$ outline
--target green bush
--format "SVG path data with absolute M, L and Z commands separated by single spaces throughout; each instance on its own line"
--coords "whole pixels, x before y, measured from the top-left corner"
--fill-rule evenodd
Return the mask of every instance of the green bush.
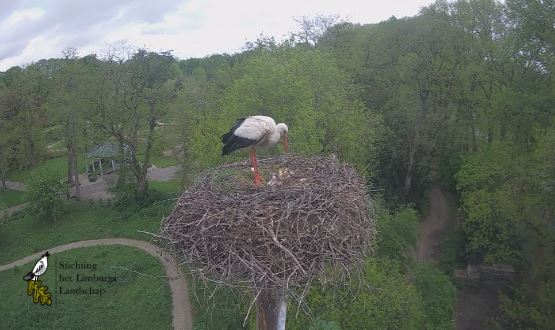
M 419 220 L 415 209 L 411 204 L 403 206 L 392 214 L 378 199 L 375 206 L 377 211 L 377 219 L 376 223 L 377 229 L 377 250 L 376 252 L 378 256 L 396 259 L 407 259 L 406 252 L 410 249 L 415 246 L 418 234 L 418 226 Z
M 415 270 L 415 285 L 422 298 L 424 311 L 426 315 L 424 319 L 425 324 L 424 328 L 429 330 L 436 329 L 454 329 L 453 318 L 453 311 L 456 293 L 456 289 L 449 277 L 434 266 L 425 264 L 418 264 Z
M 67 186 L 51 171 L 42 171 L 34 174 L 26 183 L 28 190 L 28 197 L 29 205 L 26 210 L 33 216 L 43 220 L 54 220 L 65 211 L 68 192 Z
M 397 261 L 372 259 L 367 262 L 363 281 L 353 280 L 342 287 L 330 287 L 320 284 L 314 284 L 306 298 L 306 303 L 313 315 L 314 323 L 302 311 L 295 319 L 296 309 L 294 304 L 290 304 L 287 325 L 287 329 L 307 329 L 311 326 L 315 329 L 333 329 L 336 324 L 342 329 L 423 329 L 424 311 L 421 298 L 415 287 L 404 274 L 399 273 L 399 266 Z
M 451 273 L 455 269 L 465 268 L 465 238 L 461 228 L 458 226 L 448 227 L 442 235 L 440 243 L 440 256 L 438 266 L 444 273 Z

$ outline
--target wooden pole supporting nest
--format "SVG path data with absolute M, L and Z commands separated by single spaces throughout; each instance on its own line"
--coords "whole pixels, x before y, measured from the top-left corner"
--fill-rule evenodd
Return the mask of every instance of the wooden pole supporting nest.
M 362 273 L 360 267 L 371 250 L 375 229 L 370 200 L 364 180 L 352 167 L 339 161 L 334 157 L 306 157 L 288 154 L 258 161 L 261 173 L 267 183 L 261 186 L 253 186 L 250 164 L 245 162 L 224 165 L 203 173 L 191 187 L 183 193 L 171 214 L 163 220 L 160 233 L 161 241 L 180 261 L 187 264 L 193 275 L 210 282 L 242 288 L 255 292 L 258 329 L 284 329 L 287 298 L 302 301 L 314 279 L 343 282 L 354 273 Z
M 284 289 L 280 288 L 263 288 L 261 291 L 256 300 L 256 322 L 258 330 L 284 330 L 286 321 L 287 303 Z

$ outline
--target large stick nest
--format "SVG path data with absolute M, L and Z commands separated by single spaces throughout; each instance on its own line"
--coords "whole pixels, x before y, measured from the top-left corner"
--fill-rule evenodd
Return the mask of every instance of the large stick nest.
M 351 166 L 340 162 L 334 157 L 304 157 L 296 155 L 285 155 L 279 157 L 259 160 L 259 167 L 267 182 L 258 187 L 253 186 L 250 162 L 242 162 L 225 165 L 205 172 L 179 199 L 174 210 L 162 223 L 161 234 L 169 243 L 169 247 L 180 260 L 188 265 L 194 274 L 206 280 L 229 285 L 243 285 L 254 289 L 269 285 L 286 289 L 302 286 L 306 289 L 315 276 L 331 279 L 361 264 L 373 240 L 375 223 L 370 211 L 370 202 L 364 180 Z

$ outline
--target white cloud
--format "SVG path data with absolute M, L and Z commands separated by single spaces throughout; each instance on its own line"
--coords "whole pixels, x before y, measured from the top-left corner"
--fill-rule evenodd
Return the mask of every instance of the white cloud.
M 33 21 L 41 18 L 44 14 L 44 10 L 35 6 L 34 8 L 30 8 L 26 9 L 13 11 L 3 22 L 3 28 L 9 28 L 21 23 L 25 23 L 29 20 Z
M 76 2 L 72 0 L 52 0 L 39 8 L 33 0 L 25 0 L 21 3 L 33 2 L 33 6 L 18 8 L 0 22 L 0 26 L 20 26 L 31 21 L 22 29 L 2 29 L 2 31 L 12 31 L 13 35 L 0 35 L 0 70 L 45 58 L 60 56 L 61 50 L 70 46 L 77 47 L 81 55 L 93 52 L 100 52 L 108 44 L 120 40 L 126 40 L 138 46 L 145 46 L 153 50 L 174 50 L 174 54 L 181 58 L 198 57 L 216 53 L 232 53 L 240 50 L 246 41 L 253 40 L 262 33 L 281 39 L 296 29 L 295 17 L 336 14 L 356 23 L 375 23 L 394 15 L 398 17 L 415 15 L 422 6 L 429 4 L 432 0 L 394 0 L 386 1 L 334 0 L 306 1 L 292 0 L 272 1 L 250 0 L 225 1 L 221 0 L 190 0 L 185 2 L 177 0 L 137 1 L 126 0 L 115 3 L 110 0 L 87 0 Z

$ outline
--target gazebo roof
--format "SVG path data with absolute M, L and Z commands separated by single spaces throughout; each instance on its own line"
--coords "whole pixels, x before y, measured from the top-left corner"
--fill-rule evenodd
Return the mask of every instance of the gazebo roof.
M 87 153 L 87 157 L 92 158 L 115 158 L 115 157 L 117 153 L 117 148 L 113 143 L 109 142 L 101 144 L 100 144 L 90 149 Z M 128 145 L 124 145 L 124 149 L 128 149 Z

